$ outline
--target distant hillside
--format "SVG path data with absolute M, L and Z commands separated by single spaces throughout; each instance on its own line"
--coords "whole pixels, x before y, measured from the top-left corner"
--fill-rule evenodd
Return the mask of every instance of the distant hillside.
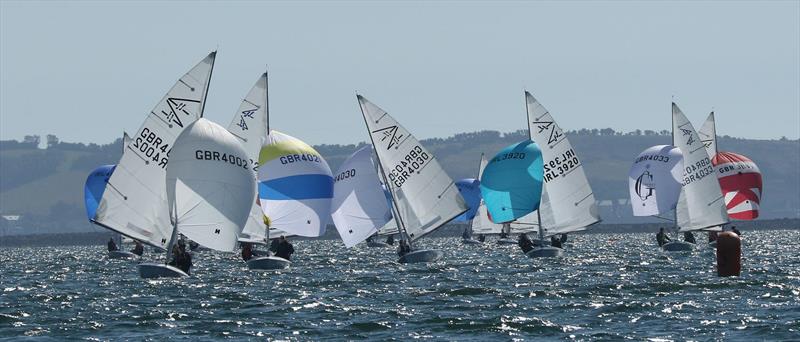
M 9 231 L 24 229 L 32 233 L 83 231 L 91 228 L 86 221 L 83 203 L 83 184 L 88 173 L 99 165 L 114 164 L 119 160 L 122 149 L 121 139 L 109 144 L 103 145 L 59 142 L 55 136 L 48 136 L 46 149 L 38 149 L 39 137 L 31 136 L 24 141 L 0 141 L 0 215 L 23 215 L 19 221 L 11 222 L 0 220 L 0 227 Z M 632 159 L 649 146 L 670 143 L 671 138 L 667 131 L 619 133 L 609 129 L 584 130 L 568 132 L 570 139 L 582 160 L 597 199 L 601 201 L 601 213 L 606 223 L 638 223 L 647 219 L 631 217 L 628 200 L 627 175 Z M 744 154 L 754 160 L 763 173 L 765 183 L 762 204 L 762 218 L 800 218 L 800 140 L 750 140 L 722 136 L 718 141 L 721 150 Z M 447 138 L 428 139 L 421 141 L 439 160 L 447 172 L 455 179 L 475 177 L 481 152 L 491 156 L 503 147 L 527 138 L 527 131 L 520 131 L 509 133 L 490 131 L 458 134 Z M 356 144 L 314 146 L 326 159 L 334 171 L 358 147 L 365 143 Z

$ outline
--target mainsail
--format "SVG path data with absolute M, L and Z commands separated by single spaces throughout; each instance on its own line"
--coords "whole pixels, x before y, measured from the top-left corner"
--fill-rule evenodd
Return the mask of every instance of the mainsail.
M 324 234 L 330 215 L 331 200 L 333 193 L 333 180 L 329 166 L 319 153 L 310 146 L 300 140 L 286 134 L 272 130 L 260 152 L 258 173 L 259 187 L 259 194 L 262 210 L 271 223 L 271 227 L 300 236 L 317 237 Z
M 399 221 L 408 237 L 413 241 L 436 229 L 468 209 L 453 181 L 444 171 L 431 153 L 421 145 L 415 137 L 386 112 L 358 94 L 358 100 L 383 173 L 388 187 L 392 194 L 396 212 L 400 216 Z
M 202 116 L 204 105 L 214 63 L 216 52 L 213 52 L 178 80 L 174 85 L 149 113 L 146 119 L 123 152 L 122 157 L 108 183 L 109 190 L 104 192 L 93 222 L 107 228 L 148 244 L 161 248 L 167 248 L 173 229 L 170 219 L 165 191 L 166 168 L 169 154 L 178 135 L 187 127 Z
M 555 121 L 549 111 L 526 90 L 525 95 L 530 139 L 538 144 L 543 157 L 544 187 L 540 212 L 542 227 L 547 230 L 548 235 L 581 230 L 590 225 L 600 222 L 597 206 L 592 190 L 585 175 L 581 161 L 566 135 Z
M 247 220 L 255 195 L 256 186 L 248 156 L 238 139 L 220 125 L 201 118 L 188 126 L 175 141 L 166 172 L 167 194 L 168 202 L 177 231 L 203 246 L 222 251 L 231 251 L 235 249 L 238 235 Z
M 541 152 L 537 144 L 529 140 L 508 146 L 499 152 L 491 159 L 481 175 L 480 183 L 481 193 L 487 208 L 492 217 L 492 221 L 498 223 L 507 223 L 520 218 L 538 209 L 541 198 L 543 175 L 543 162 Z
M 705 145 L 719 180 L 721 189 L 724 195 L 728 215 L 731 219 L 744 220 L 751 220 L 758 217 L 763 187 L 762 176 L 758 167 L 752 160 L 743 155 L 731 152 L 718 152 L 717 147 L 714 113 L 712 111 L 698 133 Z
M 258 79 L 241 103 L 228 127 L 228 131 L 240 140 L 243 146 L 250 163 L 254 178 L 257 177 L 259 153 L 266 139 L 269 128 L 268 122 L 269 118 L 268 107 L 268 76 L 265 72 Z M 265 224 L 261 207 L 258 202 L 258 194 L 256 190 L 251 210 L 247 221 L 240 235 L 240 240 L 245 242 L 266 243 L 267 228 Z
M 703 143 L 692 125 L 674 102 L 672 106 L 673 122 L 673 144 L 681 150 L 683 157 L 683 173 L 682 182 L 684 195 L 680 199 L 676 210 L 677 224 L 681 231 L 697 230 L 722 225 L 729 221 L 723 196 L 710 158 Z
M 657 145 L 649 148 L 640 153 L 634 161 L 629 172 L 629 194 L 634 216 L 650 216 L 664 214 L 675 209 L 681 190 L 681 181 L 683 174 L 683 160 L 681 152 L 678 148 L 670 145 Z
M 372 145 L 367 145 L 356 151 L 341 165 L 334 178 L 334 184 L 331 216 L 342 240 L 347 247 L 352 247 L 374 234 L 391 219 L 390 209 L 386 201 L 372 158 Z

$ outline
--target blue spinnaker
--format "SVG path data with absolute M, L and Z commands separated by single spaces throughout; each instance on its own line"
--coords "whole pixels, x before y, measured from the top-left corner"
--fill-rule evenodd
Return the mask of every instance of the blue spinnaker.
M 480 181 L 473 178 L 460 179 L 455 183 L 467 206 L 468 210 L 455 218 L 452 222 L 468 222 L 474 218 L 476 214 L 478 206 L 479 206 L 481 197 L 480 186 Z
M 86 180 L 84 188 L 84 195 L 87 217 L 91 222 L 95 217 L 96 211 L 106 187 L 107 183 L 114 171 L 116 165 L 105 165 L 98 167 L 90 173 Z
M 491 159 L 483 172 L 480 182 L 480 191 L 493 222 L 498 223 L 510 222 L 534 211 L 539 208 L 543 184 L 543 161 L 540 148 L 533 141 L 525 141 L 508 146 L 500 151 L 495 157 Z

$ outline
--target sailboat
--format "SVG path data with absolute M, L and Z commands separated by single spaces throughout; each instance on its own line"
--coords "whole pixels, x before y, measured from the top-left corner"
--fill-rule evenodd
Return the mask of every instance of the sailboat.
M 166 168 L 169 154 L 177 137 L 192 123 L 199 119 L 202 114 L 213 68 L 216 52 L 212 52 L 179 79 L 149 113 L 145 121 L 125 147 L 121 159 L 107 182 L 107 187 L 104 192 L 91 221 L 98 225 L 162 250 L 168 250 L 173 231 L 166 191 Z
M 318 237 L 324 235 L 330 216 L 331 201 L 333 194 L 333 178 L 328 164 L 318 152 L 303 141 L 282 132 L 271 130 L 264 145 L 260 150 L 258 174 L 259 199 L 262 211 L 269 223 L 271 235 L 274 228 L 290 234 L 307 237 Z M 250 265 L 251 269 L 257 265 Z
M 201 117 L 185 129 L 177 138 L 170 153 L 170 160 L 166 169 L 167 198 L 172 224 L 171 238 L 168 245 L 166 261 L 170 261 L 171 253 L 179 232 L 202 246 L 220 251 L 231 252 L 235 250 L 239 234 L 246 222 L 255 197 L 255 180 L 252 170 L 252 165 L 242 145 L 237 138 L 223 127 Z M 141 263 L 139 267 L 140 275 L 144 278 L 171 277 L 189 276 L 180 268 L 163 263 Z
M 480 244 L 483 242 L 473 239 L 472 222 L 474 220 L 481 202 L 480 186 L 479 175 L 478 178 L 468 178 L 462 179 L 456 182 L 456 185 L 466 204 L 469 209 L 454 219 L 453 222 L 465 222 L 469 224 L 466 233 L 462 238 L 462 243 L 467 244 Z M 480 158 L 483 159 L 483 153 Z M 480 172 L 480 164 L 479 166 L 479 174 Z
M 740 220 L 752 220 L 758 218 L 763 188 L 762 175 L 758 167 L 750 158 L 737 153 L 722 151 L 718 151 L 716 138 L 715 119 L 714 112 L 711 112 L 704 124 L 698 132 L 714 167 L 724 196 L 727 212 L 731 219 Z
M 441 167 L 432 154 L 420 144 L 418 140 L 385 111 L 369 101 L 361 95 L 356 95 L 378 161 L 381 176 L 392 197 L 392 211 L 401 235 L 401 245 L 408 243 L 408 252 L 400 256 L 398 263 L 434 262 L 441 258 L 442 252 L 438 250 L 424 249 L 415 249 L 412 243 L 427 234 L 437 229 L 467 210 L 465 203 L 453 181 Z
M 589 226 L 601 222 L 592 189 L 585 175 L 581 161 L 568 139 L 549 111 L 534 98 L 529 91 L 525 92 L 529 137 L 540 147 L 543 159 L 544 183 L 540 207 L 537 211 L 539 246 L 526 254 L 531 257 L 543 257 L 560 255 L 564 251 L 560 248 L 544 246 L 543 240 L 547 236 L 585 230 Z
M 378 229 L 391 220 L 391 212 L 380 183 L 378 174 L 372 159 L 372 146 L 368 145 L 361 148 L 354 153 L 341 165 L 334 178 L 334 185 L 331 215 L 333 221 L 345 246 L 351 248 L 377 233 Z M 373 243 L 381 243 L 374 240 Z

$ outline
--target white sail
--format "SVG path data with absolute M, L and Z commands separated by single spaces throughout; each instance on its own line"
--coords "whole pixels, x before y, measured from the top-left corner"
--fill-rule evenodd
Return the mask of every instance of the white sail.
M 664 214 L 675 209 L 681 190 L 681 182 L 683 171 L 683 160 L 679 149 L 670 145 L 657 145 L 649 148 L 640 153 L 634 161 L 629 172 L 629 194 L 634 216 L 650 216 Z
M 715 125 L 715 118 L 713 110 L 709 115 L 699 131 L 697 132 L 704 146 L 709 157 L 713 160 L 713 157 L 717 155 L 718 151 L 717 146 L 716 132 Z
M 367 145 L 354 153 L 342 164 L 334 177 L 334 185 L 331 217 L 346 247 L 352 247 L 374 234 L 391 219 L 391 213 L 379 180 L 372 158 L 372 145 Z
M 703 143 L 692 125 L 674 102 L 672 106 L 673 116 L 673 142 L 681 151 L 683 155 L 683 171 L 682 183 L 685 194 L 679 201 L 676 212 L 677 218 L 677 224 L 681 231 L 686 231 L 702 229 L 729 223 L 724 198 L 714 168 Z
M 246 222 L 255 196 L 256 185 L 249 159 L 238 139 L 220 125 L 201 118 L 187 127 L 176 140 L 170 156 L 170 161 L 166 171 L 168 203 L 173 212 L 173 219 L 177 224 L 177 230 L 200 245 L 220 251 L 231 251 L 235 249 L 238 236 Z
M 333 180 L 329 166 L 322 156 L 310 146 L 298 139 L 272 129 L 269 135 L 267 141 L 260 151 L 258 175 L 259 183 L 259 194 L 262 210 L 270 222 L 270 227 L 301 236 L 316 237 L 324 234 L 330 217 L 330 208 L 333 191 Z
M 396 205 L 395 211 L 400 216 L 399 220 L 411 240 L 415 240 L 436 229 L 468 209 L 454 182 L 444 171 L 431 153 L 424 148 L 415 137 L 383 110 L 359 95 L 358 100 L 382 169 L 385 174 Z
M 228 131 L 240 140 L 247 154 L 253 173 L 254 178 L 257 177 L 258 161 L 260 150 L 266 139 L 268 131 L 268 102 L 267 73 L 263 73 L 258 79 L 241 103 L 228 127 Z M 257 190 L 248 220 L 240 235 L 240 241 L 255 243 L 266 243 L 266 226 L 260 204 L 257 201 Z
M 550 114 L 530 93 L 525 91 L 530 139 L 538 144 L 541 149 L 544 162 L 544 187 L 541 213 L 543 226 L 552 234 L 581 230 L 600 221 L 596 202 L 591 188 L 585 175 L 581 161 L 564 133 Z M 547 197 L 543 196 L 546 190 Z
M 397 234 L 399 233 L 399 229 L 397 224 L 393 217 L 388 222 L 378 229 L 377 234 L 380 236 L 384 236 Z
M 480 203 L 476 211 L 476 214 L 471 223 L 471 229 L 474 234 L 499 234 L 502 228 L 502 224 L 497 224 L 491 221 L 485 204 L 483 198 L 481 198 Z M 486 156 L 482 154 L 479 168 L 478 179 L 481 179 L 483 171 L 488 163 Z
M 93 221 L 97 224 L 148 244 L 161 248 L 166 248 L 173 230 L 170 221 L 165 190 L 166 168 L 169 154 L 178 135 L 189 125 L 201 117 L 216 54 L 214 51 L 179 79 L 176 83 L 157 104 L 125 148 L 122 157 L 108 183 L 108 191 L 105 191 Z

